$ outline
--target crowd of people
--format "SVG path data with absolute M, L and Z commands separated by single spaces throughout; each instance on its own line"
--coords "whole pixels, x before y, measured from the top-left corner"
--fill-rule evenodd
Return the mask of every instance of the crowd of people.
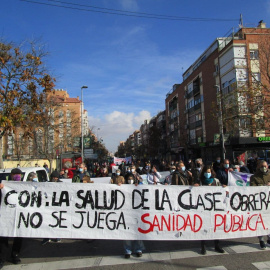
M 114 172 L 113 168 L 116 164 L 98 163 L 94 163 L 91 167 L 87 167 L 85 163 L 80 164 L 75 172 L 71 175 L 68 169 L 64 168 L 59 172 L 55 169 L 50 176 L 50 182 L 61 182 L 61 178 L 72 178 L 72 183 L 94 183 L 93 179 L 100 177 L 111 177 L 110 183 L 118 185 L 127 184 L 139 185 L 143 183 L 142 174 L 147 175 L 147 183 L 151 185 L 157 185 L 161 184 L 168 185 L 182 185 L 205 186 L 215 186 L 226 187 L 228 184 L 228 172 L 233 171 L 248 173 L 253 173 L 250 179 L 250 186 L 270 186 L 270 173 L 267 162 L 263 160 L 256 160 L 256 170 L 253 161 L 252 166 L 246 166 L 243 161 L 232 162 L 228 159 L 222 160 L 218 156 L 213 163 L 205 166 L 202 159 L 198 158 L 194 160 L 190 159 L 186 162 L 182 161 L 172 161 L 168 163 L 165 161 L 151 163 L 149 160 L 143 163 L 140 161 L 129 163 L 122 162 Z M 133 252 L 140 258 L 145 248 L 142 240 L 125 240 L 123 245 L 124 249 L 125 258 L 129 258 Z M 21 249 L 23 238 L 15 237 L 13 243 L 11 253 L 11 260 L 15 265 L 21 262 L 19 254 Z M 9 237 L 0 237 L 0 269 L 2 268 L 7 257 L 8 245 Z M 21 177 L 22 173 L 20 168 L 14 168 L 11 172 L 11 180 L 16 181 L 21 181 Z M 224 249 L 220 245 L 220 241 L 215 239 L 214 244 L 215 250 L 220 253 L 224 253 Z M 37 176 L 34 172 L 29 174 L 27 181 L 31 181 L 38 182 Z M 206 240 L 201 240 L 201 254 L 206 255 Z M 264 240 L 264 236 L 259 236 L 260 249 L 265 249 L 266 245 Z M 51 241 L 59 242 L 61 239 L 44 239 L 42 242 L 43 245 Z M 168 171 L 168 174 L 164 181 L 161 181 L 161 171 Z M 0 190 L 5 186 L 0 182 Z M 270 246 L 270 239 L 268 236 L 267 244 Z

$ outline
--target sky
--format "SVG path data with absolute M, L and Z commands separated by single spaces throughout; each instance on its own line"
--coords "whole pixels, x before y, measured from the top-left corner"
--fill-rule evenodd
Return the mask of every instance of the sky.
M 83 97 L 84 107 L 88 112 L 90 128 L 103 142 L 108 150 L 112 152 L 116 151 L 120 141 L 124 141 L 147 120 L 164 110 L 166 94 L 171 90 L 173 85 L 182 82 L 182 74 L 204 51 L 218 37 L 227 36 L 233 29 L 238 30 L 241 13 L 243 18 L 243 26 L 248 27 L 256 27 L 261 19 L 270 27 L 270 0 L 203 0 L 184 1 L 180 0 L 1 0 L 0 19 L 0 39 L 20 43 L 25 40 L 36 39 L 44 45 L 49 54 L 46 60 L 46 65 L 49 71 L 56 79 L 56 89 L 65 89 L 71 97 L 81 97 L 81 87 L 85 85 L 89 87 L 83 90 Z

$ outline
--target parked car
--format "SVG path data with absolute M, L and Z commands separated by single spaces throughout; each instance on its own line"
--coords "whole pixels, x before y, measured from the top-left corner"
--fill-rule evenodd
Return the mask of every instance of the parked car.
M 49 181 L 48 175 L 46 170 L 42 167 L 22 167 L 18 168 L 22 171 L 22 176 L 21 181 L 27 181 L 27 180 L 29 173 L 34 172 L 37 174 L 38 180 L 40 182 L 45 182 Z M 14 168 L 10 168 L 6 169 L 0 169 L 0 180 L 11 180 L 11 170 Z

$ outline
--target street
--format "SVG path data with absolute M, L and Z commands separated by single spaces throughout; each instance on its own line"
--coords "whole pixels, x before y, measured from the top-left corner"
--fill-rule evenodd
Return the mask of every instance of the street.
M 146 270 L 153 269 L 158 270 L 164 269 L 168 270 L 179 269 L 193 269 L 200 270 L 204 269 L 223 270 L 248 269 L 252 270 L 259 269 L 270 269 L 270 247 L 265 250 L 260 250 L 257 237 L 253 238 L 230 239 L 221 241 L 221 245 L 225 250 L 225 254 L 220 254 L 214 251 L 214 241 L 207 242 L 207 255 L 200 255 L 200 241 L 144 241 L 146 249 L 141 259 L 132 255 L 130 259 L 124 259 L 122 241 L 102 240 L 72 240 L 64 239 L 59 243 L 52 242 L 43 246 L 41 245 L 42 239 L 25 239 L 22 250 L 21 257 L 22 263 L 18 265 L 14 265 L 9 262 L 4 266 L 3 270 L 14 269 L 23 269 L 32 270 L 47 269 L 51 270 L 56 269 L 113 269 L 117 270 L 134 269 Z

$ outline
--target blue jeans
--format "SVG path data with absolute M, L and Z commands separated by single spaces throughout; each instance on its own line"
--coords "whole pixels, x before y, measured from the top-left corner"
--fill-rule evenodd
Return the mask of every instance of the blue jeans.
M 132 250 L 133 251 L 136 253 L 141 252 L 145 249 L 144 244 L 142 240 L 124 240 L 123 242 L 125 253 L 126 254 L 132 254 Z

